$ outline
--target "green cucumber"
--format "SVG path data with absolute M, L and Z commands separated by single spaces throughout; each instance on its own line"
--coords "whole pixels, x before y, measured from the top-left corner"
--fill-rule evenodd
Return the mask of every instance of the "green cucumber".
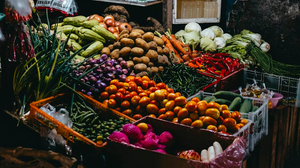
M 229 107 L 230 112 L 231 111 L 234 110 L 238 108 L 242 101 L 243 100 L 239 97 L 236 97 L 231 103 Z
M 204 99 L 203 98 L 203 95 L 201 94 L 196 95 L 198 96 L 194 96 L 196 97 L 200 100 Z
M 252 107 L 251 112 L 255 112 L 259 107 L 255 105 L 253 106 Z
M 203 99 L 204 100 L 207 102 L 211 102 L 210 101 L 217 98 L 214 96 L 208 96 Z
M 240 97 L 242 101 L 243 99 L 243 97 L 239 94 L 228 91 L 219 91 L 215 93 L 214 96 L 219 99 L 224 99 L 231 100 L 231 101 L 235 99 L 236 97 Z
M 213 102 L 215 102 L 221 105 L 223 104 L 230 105 L 232 101 L 225 99 L 217 99 Z
M 208 103 L 210 102 L 214 102 L 218 99 L 214 97 L 214 98 L 209 101 Z
M 244 99 L 244 100 L 239 110 L 239 112 L 246 113 L 250 112 L 252 108 L 252 100 L 250 99 Z

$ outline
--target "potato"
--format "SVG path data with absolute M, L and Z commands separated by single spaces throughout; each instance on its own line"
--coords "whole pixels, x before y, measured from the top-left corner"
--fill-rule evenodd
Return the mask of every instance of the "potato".
M 133 61 L 127 61 L 127 67 L 132 68 L 134 67 L 134 65 Z
M 122 36 L 124 34 L 129 34 L 129 30 L 128 29 L 124 29 L 124 31 L 123 29 L 119 35 L 120 36 Z
M 110 54 L 110 49 L 108 47 L 104 47 L 101 52 L 101 54 L 111 55 Z
M 132 32 L 137 32 L 141 34 L 142 36 L 144 33 L 144 31 L 140 29 L 132 29 L 131 33 Z
M 156 67 L 151 67 L 151 75 L 154 74 L 158 73 L 159 69 Z
M 131 48 L 129 47 L 123 47 L 120 51 L 120 55 L 121 57 L 125 57 L 129 55 L 131 51 Z
M 116 59 L 119 58 L 119 54 L 120 50 L 118 49 L 113 50 L 110 54 L 110 56 L 112 59 Z
M 158 54 L 155 50 L 151 50 L 151 48 L 146 54 L 145 56 L 149 57 L 151 61 L 153 61 L 157 60 L 158 56 Z
M 150 60 L 148 57 L 144 56 L 140 58 L 142 63 L 146 64 L 147 66 L 149 64 Z
M 164 54 L 168 56 L 169 54 L 169 49 L 166 47 L 164 47 L 163 50 L 163 54 Z
M 151 67 L 148 67 L 146 71 L 150 73 L 151 73 Z
M 163 66 L 159 66 L 158 68 L 159 72 L 163 72 L 164 71 L 164 67 Z
M 144 54 L 144 50 L 142 48 L 138 47 L 135 47 L 131 49 L 131 54 L 135 56 L 142 56 Z
M 115 42 L 113 45 L 113 49 L 120 49 L 121 47 L 121 46 L 120 42 Z
M 157 45 L 155 41 L 150 41 L 149 43 L 148 41 L 149 47 L 150 45 L 149 49 L 156 50 L 157 49 Z
M 138 77 L 148 76 L 148 73 L 146 71 L 142 71 L 142 72 L 136 74 L 137 78 Z
M 149 62 L 148 65 L 149 67 L 153 67 L 154 65 L 154 63 L 153 62 Z
M 168 57 L 164 55 L 158 55 L 158 59 L 157 63 L 160 65 L 170 65 L 170 63 Z
M 148 66 L 142 63 L 139 63 L 135 65 L 134 68 L 135 72 L 139 72 L 146 71 L 147 67 Z
M 120 41 L 122 47 L 132 47 L 136 44 L 135 43 L 132 39 L 126 38 L 122 38 Z
M 158 54 L 163 54 L 163 50 L 162 47 L 158 46 L 156 50 Z
M 141 38 L 137 38 L 136 40 L 135 38 L 136 46 L 142 48 L 147 51 L 148 51 L 150 46 L 149 45 L 146 41 Z
M 111 52 L 113 49 L 113 44 L 109 45 L 108 47 L 110 50 Z
M 124 38 L 129 38 L 129 34 L 124 34 L 120 36 L 120 40 Z
M 140 33 L 136 32 L 131 32 L 129 36 L 129 38 L 134 39 L 143 37 L 142 36 Z
M 133 60 L 133 61 L 135 64 L 142 63 L 142 59 L 138 57 L 134 57 Z
M 164 45 L 164 42 L 160 37 L 154 36 L 153 40 L 155 41 L 157 45 L 162 46 Z
M 152 32 L 149 32 L 145 33 L 142 37 L 144 40 L 148 42 L 153 41 L 154 35 Z

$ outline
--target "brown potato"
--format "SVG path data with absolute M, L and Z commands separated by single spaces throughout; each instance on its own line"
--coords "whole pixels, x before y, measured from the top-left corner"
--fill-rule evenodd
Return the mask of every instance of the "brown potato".
M 147 67 L 148 66 L 142 63 L 139 63 L 135 65 L 134 68 L 135 72 L 139 72 L 146 71 Z
M 137 38 L 136 40 L 135 38 L 136 46 L 142 48 L 147 51 L 148 51 L 150 46 L 149 45 L 146 41 L 141 38 Z
M 111 52 L 113 49 L 113 44 L 110 44 L 108 47 L 110 50 Z
M 145 33 L 142 37 L 144 40 L 148 42 L 153 41 L 154 35 L 152 32 L 149 32 Z
M 120 36 L 120 40 L 124 38 L 129 38 L 129 34 L 124 34 Z
M 158 56 L 158 54 L 155 50 L 151 50 L 151 48 L 146 54 L 145 56 L 149 57 L 151 61 L 153 61 L 157 60 Z
M 134 57 L 133 60 L 133 61 L 135 64 L 142 63 L 142 59 L 138 57 Z
M 163 50 L 162 47 L 158 46 L 157 49 L 156 49 L 158 54 L 163 54 Z
M 120 41 L 122 47 L 131 47 L 132 48 L 135 44 L 135 43 L 132 39 L 126 38 L 122 38 Z
M 134 39 L 143 37 L 142 36 L 140 33 L 136 32 L 131 32 L 129 36 L 129 38 Z
M 169 49 L 166 47 L 164 47 L 163 50 L 163 54 L 164 54 L 168 56 L 169 54 Z
M 125 57 L 129 55 L 131 51 L 131 48 L 129 47 L 123 47 L 120 51 L 120 55 L 121 57 Z
M 113 50 L 110 54 L 110 56 L 112 59 L 116 59 L 119 58 L 119 54 L 120 50 L 118 49 Z
M 164 42 L 160 37 L 154 36 L 153 40 L 155 41 L 157 45 L 162 46 L 164 45 Z
M 127 61 L 127 65 L 129 68 L 133 68 L 134 66 L 134 65 L 133 61 Z
M 159 72 L 159 69 L 156 67 L 151 67 L 151 75 L 155 74 Z
M 101 52 L 101 54 L 111 55 L 110 54 L 110 49 L 108 47 L 104 47 Z
M 159 66 L 158 68 L 159 72 L 163 72 L 164 71 L 164 67 L 163 66 Z
M 141 62 L 147 65 L 148 65 L 150 61 L 149 57 L 144 56 L 142 57 L 141 58 Z
M 144 50 L 142 48 L 138 47 L 135 47 L 131 49 L 131 54 L 135 56 L 142 56 L 144 54 Z
M 121 47 L 120 41 L 119 43 L 118 41 L 113 44 L 113 49 L 120 49 Z
M 132 29 L 131 33 L 132 32 L 137 32 L 141 34 L 142 36 L 144 33 L 144 31 L 140 29 Z
M 137 77 L 148 76 L 148 72 L 144 71 L 141 72 L 136 74 Z
M 154 63 L 153 62 L 149 62 L 148 65 L 149 67 L 153 67 L 154 65 Z
M 121 31 L 119 35 L 120 36 L 122 36 L 124 34 L 129 34 L 129 30 L 125 29 Z
M 149 43 L 148 41 L 149 47 L 150 45 L 149 49 L 156 50 L 157 49 L 157 45 L 155 41 L 150 41 Z

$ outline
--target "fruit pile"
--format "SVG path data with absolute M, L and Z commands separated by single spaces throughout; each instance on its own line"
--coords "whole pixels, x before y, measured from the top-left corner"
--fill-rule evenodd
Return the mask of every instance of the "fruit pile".
M 111 80 L 110 85 L 105 88 L 105 92 L 102 92 L 99 98 L 105 105 L 118 111 L 135 119 L 139 119 L 147 115 L 153 117 L 191 126 L 199 128 L 204 128 L 225 133 L 235 133 L 249 121 L 242 119 L 239 111 L 230 112 L 227 105 L 221 105 L 215 102 L 207 102 L 203 100 L 201 101 L 196 97 L 187 103 L 186 97 L 182 96 L 179 92 L 175 93 L 173 89 L 168 87 L 165 83 L 156 83 L 148 78 L 147 76 L 139 77 L 128 76 L 124 82 L 120 82 L 117 80 Z

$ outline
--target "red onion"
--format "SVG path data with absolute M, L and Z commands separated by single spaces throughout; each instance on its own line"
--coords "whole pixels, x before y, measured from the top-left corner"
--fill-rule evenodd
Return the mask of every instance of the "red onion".
M 127 77 L 125 74 L 121 74 L 123 75 L 119 75 L 119 79 L 122 81 L 125 81 Z
M 80 81 L 84 83 L 85 83 L 85 79 L 81 78 Z
M 120 74 L 120 76 L 123 72 L 121 68 L 117 68 L 119 69 L 116 69 L 117 74 Z
M 84 93 L 87 91 L 83 89 L 80 91 Z
M 128 70 L 126 69 L 122 69 L 123 74 L 127 75 L 128 74 Z
M 122 57 L 120 57 L 116 60 L 120 62 L 124 60 Z
M 105 80 L 104 78 L 105 82 L 110 83 L 111 79 L 112 78 L 105 78 Z
M 122 69 L 121 65 L 118 64 L 114 66 L 116 67 L 114 68 L 118 69 Z
M 100 65 L 101 68 L 103 69 L 107 66 L 104 64 Z
M 94 82 L 98 81 L 97 80 L 97 78 L 93 76 L 89 78 L 91 79 L 90 80 Z
M 104 62 L 104 60 L 100 58 L 101 59 L 97 59 L 97 63 L 100 64 Z
M 86 75 L 84 78 L 85 81 L 88 81 L 89 79 Z
M 135 76 L 135 73 L 132 71 L 130 74 L 130 76 Z
M 87 95 L 90 96 L 92 95 L 92 92 L 87 92 Z
M 101 69 L 96 69 L 96 71 L 99 75 L 99 73 L 103 73 L 103 70 Z
M 112 79 L 116 78 L 115 77 L 115 75 L 111 73 L 107 73 L 106 76 Z
M 100 83 L 102 87 L 103 88 L 107 87 L 107 84 L 103 82 Z
M 108 56 L 106 54 L 102 54 L 100 58 L 104 60 L 107 60 Z
M 91 65 L 87 65 L 85 66 L 87 69 L 91 68 Z
M 96 60 L 92 59 L 90 59 L 88 63 L 91 64 L 95 64 L 96 62 Z
M 123 68 L 127 68 L 127 62 L 124 60 L 120 62 L 120 64 Z
M 106 66 L 104 69 L 105 72 L 111 72 L 111 67 L 110 66 Z
M 80 69 L 84 70 L 85 68 L 85 66 L 79 66 L 79 70 Z

